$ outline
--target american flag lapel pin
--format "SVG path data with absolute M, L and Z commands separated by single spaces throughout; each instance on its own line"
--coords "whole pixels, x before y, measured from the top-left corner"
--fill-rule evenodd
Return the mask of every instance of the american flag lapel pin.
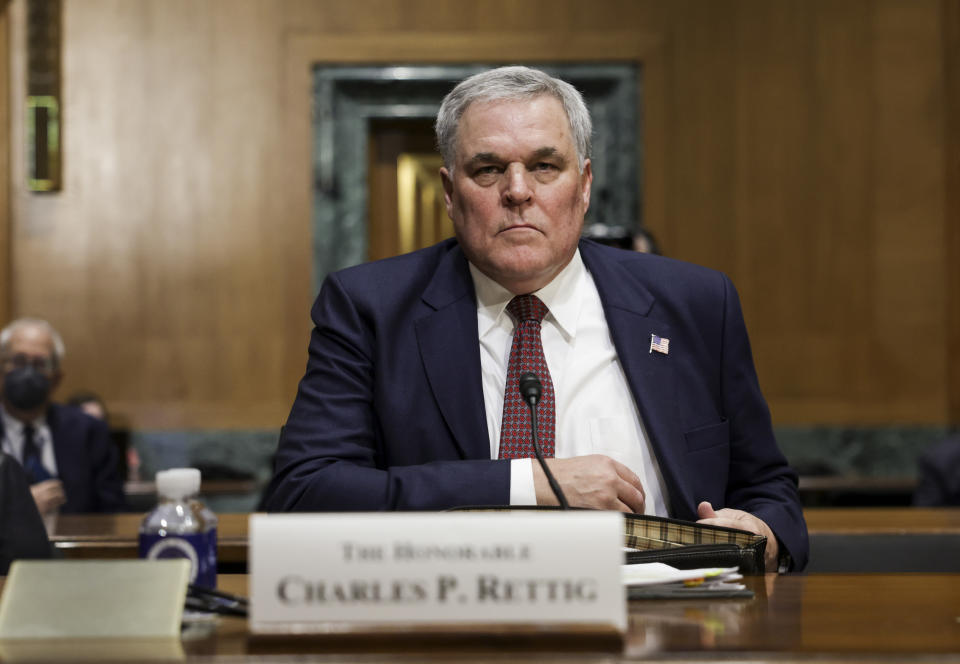
M 667 338 L 661 337 L 655 334 L 651 334 L 651 337 L 649 353 L 657 352 L 665 355 L 669 355 L 669 339 Z

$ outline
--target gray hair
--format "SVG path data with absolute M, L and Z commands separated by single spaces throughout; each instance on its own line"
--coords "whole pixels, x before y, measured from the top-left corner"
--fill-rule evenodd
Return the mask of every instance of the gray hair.
M 39 327 L 44 329 L 49 335 L 51 339 L 53 348 L 53 358 L 55 368 L 59 368 L 65 355 L 65 346 L 61 336 L 49 322 L 44 319 L 25 317 L 14 320 L 0 331 L 0 354 L 5 354 L 8 350 L 12 338 L 15 331 L 25 327 Z
M 523 100 L 545 95 L 553 96 L 562 103 L 568 120 L 578 158 L 579 170 L 583 171 L 586 159 L 590 158 L 592 125 L 589 112 L 580 93 L 570 83 L 551 77 L 542 71 L 522 66 L 508 66 L 485 71 L 464 79 L 447 94 L 442 103 L 435 124 L 438 149 L 448 170 L 452 172 L 455 159 L 457 132 L 460 119 L 467 108 L 472 103 L 502 100 Z

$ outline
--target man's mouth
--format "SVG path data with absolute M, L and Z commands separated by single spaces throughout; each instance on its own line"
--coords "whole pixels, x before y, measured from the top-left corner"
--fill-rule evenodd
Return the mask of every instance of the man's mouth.
M 536 227 L 530 224 L 520 223 L 511 224 L 501 229 L 500 233 L 501 232 L 515 231 L 522 230 L 529 230 L 534 231 L 538 230 Z

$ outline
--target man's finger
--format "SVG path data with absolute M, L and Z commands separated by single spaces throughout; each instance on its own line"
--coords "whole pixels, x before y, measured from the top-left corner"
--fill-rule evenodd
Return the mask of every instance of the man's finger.
M 621 479 L 618 484 L 617 489 L 617 497 L 621 503 L 625 504 L 629 512 L 639 513 L 643 514 L 645 505 L 645 495 L 641 487 L 638 488 L 631 483 Z
M 712 507 L 712 504 L 708 501 L 703 501 L 698 505 L 697 512 L 699 520 L 714 518 L 718 516 Z
M 623 464 L 613 459 L 611 459 L 614 465 L 615 470 L 620 477 L 634 486 L 642 492 L 643 488 L 641 479 L 629 468 Z
M 632 512 L 639 513 L 643 513 L 645 504 L 645 491 L 641 479 L 631 470 L 623 464 L 615 460 L 612 460 L 615 470 L 623 483 L 622 485 L 618 485 L 617 494 L 619 499 L 629 507 Z

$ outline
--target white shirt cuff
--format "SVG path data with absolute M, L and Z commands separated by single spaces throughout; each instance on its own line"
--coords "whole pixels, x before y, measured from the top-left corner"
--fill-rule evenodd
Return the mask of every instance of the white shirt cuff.
M 537 505 L 532 462 L 531 458 L 511 460 L 510 471 L 510 505 Z

